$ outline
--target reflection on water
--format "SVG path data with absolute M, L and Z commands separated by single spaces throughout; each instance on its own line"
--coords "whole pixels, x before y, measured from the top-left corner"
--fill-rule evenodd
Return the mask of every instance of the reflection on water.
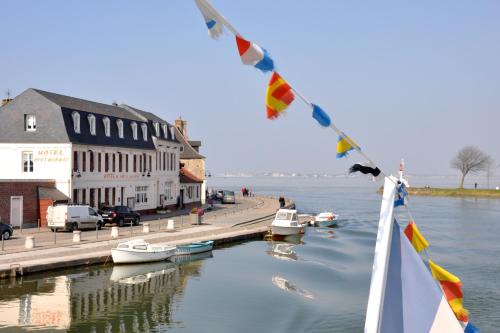
M 297 260 L 297 256 L 293 249 L 295 245 L 294 244 L 286 243 L 273 242 L 269 242 L 269 248 L 267 251 L 267 253 L 278 259 L 285 260 L 290 260 L 294 261 Z
M 168 327 L 172 322 L 172 304 L 175 297 L 183 294 L 189 277 L 199 276 L 202 262 L 199 257 L 186 260 L 180 265 L 169 262 L 130 265 L 100 266 L 79 269 L 70 274 L 64 272 L 51 274 L 41 279 L 35 276 L 11 280 L 1 281 L 0 308 L 0 331 L 17 332 L 35 329 L 42 332 L 147 332 L 160 325 Z M 209 253 L 204 255 L 205 258 L 213 256 Z
M 274 284 L 275 285 L 279 288 L 286 291 L 292 292 L 305 298 L 312 299 L 314 299 L 314 296 L 309 292 L 305 290 L 303 290 L 296 286 L 286 279 L 282 277 L 278 276 L 276 276 L 272 278 L 273 285 Z

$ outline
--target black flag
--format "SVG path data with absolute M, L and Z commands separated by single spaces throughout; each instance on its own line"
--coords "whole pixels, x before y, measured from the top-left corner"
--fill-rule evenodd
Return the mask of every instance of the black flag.
M 349 168 L 349 173 L 360 172 L 364 174 L 370 174 L 376 177 L 381 173 L 380 169 L 377 167 L 373 168 L 368 166 L 366 166 L 359 164 L 355 164 Z

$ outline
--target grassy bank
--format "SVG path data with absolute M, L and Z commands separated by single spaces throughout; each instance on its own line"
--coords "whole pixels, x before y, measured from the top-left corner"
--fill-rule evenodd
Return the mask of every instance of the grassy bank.
M 489 198 L 500 198 L 500 190 L 476 189 L 445 188 L 433 188 L 414 187 L 407 188 L 409 195 L 430 196 L 458 197 L 466 197 Z

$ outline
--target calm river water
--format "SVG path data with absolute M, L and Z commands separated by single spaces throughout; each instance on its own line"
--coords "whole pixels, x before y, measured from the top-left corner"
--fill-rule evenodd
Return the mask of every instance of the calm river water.
M 362 332 L 368 294 L 381 196 L 375 193 L 379 185 L 363 179 L 319 178 L 211 178 L 208 186 L 238 190 L 243 186 L 249 186 L 254 193 L 278 195 L 283 194 L 295 200 L 299 211 L 307 213 L 317 213 L 323 210 L 334 210 L 341 215 L 339 226 L 333 229 L 309 228 L 303 238 L 292 243 L 255 241 L 219 249 L 190 261 L 128 266 L 95 266 L 30 276 L 16 281 L 0 281 L 0 332 L 20 332 L 34 330 L 45 332 L 315 332 Z M 411 197 L 412 212 L 420 229 L 430 243 L 429 253 L 434 260 L 461 278 L 465 297 L 464 302 L 472 321 L 483 333 L 498 332 L 500 320 L 500 200 Z M 409 218 L 400 211 L 399 222 L 404 226 Z

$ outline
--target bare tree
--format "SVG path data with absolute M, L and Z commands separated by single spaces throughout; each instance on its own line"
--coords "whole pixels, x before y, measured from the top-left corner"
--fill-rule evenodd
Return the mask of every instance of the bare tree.
M 487 170 L 493 161 L 491 157 L 487 154 L 483 152 L 478 148 L 474 146 L 466 146 L 457 153 L 456 157 L 452 159 L 451 164 L 452 167 L 459 170 L 462 174 L 460 185 L 460 188 L 463 188 L 464 180 L 467 174 L 472 173 L 477 173 L 481 171 Z

